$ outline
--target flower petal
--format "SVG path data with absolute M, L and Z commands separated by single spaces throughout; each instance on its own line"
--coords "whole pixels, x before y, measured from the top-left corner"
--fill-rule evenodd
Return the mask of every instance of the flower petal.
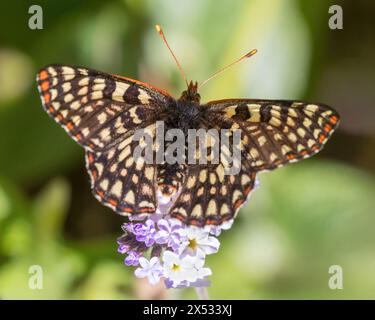
M 136 276 L 136 277 L 140 278 L 144 278 L 148 276 L 148 272 L 144 270 L 141 268 L 137 268 L 134 272 L 134 273 Z
M 163 252 L 163 259 L 164 263 L 169 264 L 171 265 L 175 263 L 179 263 L 179 258 L 177 254 L 171 251 L 167 250 Z
M 140 266 L 144 269 L 148 268 L 150 264 L 148 260 L 144 257 L 140 257 L 138 261 L 139 261 Z

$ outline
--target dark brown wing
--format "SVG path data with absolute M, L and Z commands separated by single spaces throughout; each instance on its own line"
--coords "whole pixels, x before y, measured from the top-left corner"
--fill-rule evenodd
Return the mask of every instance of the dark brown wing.
M 169 102 L 173 99 L 169 94 L 138 81 L 85 68 L 63 65 L 50 65 L 40 71 L 37 77 L 38 87 L 44 108 L 51 117 L 65 129 L 68 134 L 86 149 L 87 166 L 92 182 L 92 186 L 95 196 L 104 204 L 112 207 L 121 213 L 129 213 L 154 212 L 156 207 L 155 190 L 155 165 L 136 164 L 133 154 L 135 143 L 132 138 L 137 129 L 147 129 L 150 135 L 154 134 L 153 126 L 156 120 L 162 120 Z

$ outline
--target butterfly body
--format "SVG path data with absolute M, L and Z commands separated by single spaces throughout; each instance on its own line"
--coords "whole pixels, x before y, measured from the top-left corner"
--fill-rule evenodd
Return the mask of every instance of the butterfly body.
M 177 128 L 182 130 L 186 135 L 189 128 L 190 129 L 199 129 L 200 123 L 200 118 L 204 112 L 204 108 L 200 104 L 200 96 L 197 92 L 197 85 L 191 82 L 187 90 L 183 92 L 180 98 L 174 101 L 173 105 L 169 106 L 169 110 L 171 110 L 169 119 L 168 124 L 170 128 L 169 129 Z
M 87 168 L 90 175 L 92 191 L 97 199 L 120 214 L 149 214 L 155 212 L 159 204 L 158 193 L 174 199 L 168 214 L 186 223 L 201 226 L 208 224 L 218 225 L 233 218 L 245 201 L 253 188 L 257 173 L 264 170 L 270 170 L 311 156 L 319 151 L 338 125 L 339 116 L 333 109 L 323 104 L 314 104 L 298 101 L 243 99 L 226 99 L 201 104 L 197 83 L 190 83 L 179 99 L 175 99 L 166 92 L 143 82 L 86 68 L 63 65 L 50 65 L 40 71 L 37 76 L 38 86 L 44 108 L 50 116 L 66 130 L 68 134 L 85 149 Z M 190 129 L 216 130 L 220 133 L 224 129 L 229 139 L 234 139 L 235 131 L 240 131 L 241 153 L 241 166 L 236 174 L 225 174 L 230 154 L 229 148 L 221 147 L 220 157 L 213 155 L 214 143 L 206 141 L 204 146 L 207 151 L 206 163 L 172 163 L 156 161 L 158 150 L 164 156 L 174 152 L 169 149 L 175 140 L 166 138 L 162 147 L 156 140 L 159 121 L 164 123 L 165 139 L 170 129 L 182 130 L 185 161 L 188 157 Z M 147 140 L 133 140 L 138 130 L 143 130 L 150 138 L 154 161 L 148 162 L 134 158 L 134 153 L 138 145 L 147 145 Z M 198 149 L 193 149 L 194 160 L 201 158 Z

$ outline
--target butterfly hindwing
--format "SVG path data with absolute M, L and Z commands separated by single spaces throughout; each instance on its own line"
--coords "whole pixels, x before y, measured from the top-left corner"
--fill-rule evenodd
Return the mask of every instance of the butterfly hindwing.
M 229 130 L 225 132 L 225 136 L 229 139 L 224 142 L 219 130 L 217 135 L 210 129 L 219 129 L 225 127 L 224 123 L 219 122 L 211 123 L 203 120 L 199 127 L 207 129 L 207 135 L 201 136 L 202 146 L 200 147 L 198 141 L 195 142 L 196 149 L 192 156 L 196 164 L 188 164 L 185 174 L 181 190 L 170 211 L 171 216 L 178 218 L 186 223 L 198 226 L 211 225 L 219 225 L 228 220 L 232 219 L 240 207 L 246 200 L 254 186 L 256 175 L 255 170 L 250 170 L 246 162 L 240 163 L 234 173 L 227 170 L 231 167 L 234 168 L 235 166 L 231 159 L 233 158 L 233 132 Z M 205 164 L 199 163 L 204 158 Z
M 110 207 L 115 211 L 121 214 L 132 214 L 153 213 L 156 209 L 155 182 L 156 184 L 156 166 L 152 163 L 147 163 L 144 158 L 135 158 L 135 149 L 140 144 L 146 143 L 142 139 L 138 141 L 131 136 L 109 149 L 97 152 L 86 151 L 86 164 L 91 180 L 91 187 L 96 198 L 105 205 Z M 143 130 L 152 138 L 155 136 L 156 124 L 151 124 Z
M 242 169 L 238 174 L 232 175 L 225 175 L 223 165 L 221 164 L 205 166 L 199 165 L 194 167 L 190 167 L 181 192 L 170 211 L 171 215 L 183 221 L 188 224 L 192 224 L 197 226 L 212 225 L 219 225 L 228 220 L 232 219 L 238 210 L 247 198 L 254 186 L 256 176 L 256 172 L 246 172 Z

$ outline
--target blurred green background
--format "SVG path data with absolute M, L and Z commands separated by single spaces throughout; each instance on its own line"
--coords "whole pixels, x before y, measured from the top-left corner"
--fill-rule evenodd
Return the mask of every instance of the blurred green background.
M 321 1 L 273 0 L 235 1 L 193 0 L 176 1 L 160 0 L 82 1 L 67 0 L 63 1 L 2 1 L 0 7 L 0 299 L 126 299 L 149 298 L 195 298 L 194 289 L 164 291 L 161 287 L 149 288 L 144 281 L 135 280 L 131 269 L 122 265 L 123 256 L 117 254 L 116 238 L 121 234 L 120 226 L 124 219 L 99 204 L 91 194 L 84 165 L 83 152 L 43 111 L 36 87 L 35 77 L 37 70 L 52 62 L 85 66 L 142 80 L 169 91 L 177 97 L 184 88 L 184 84 L 172 59 L 154 29 L 156 22 L 162 25 L 171 45 L 190 79 L 201 81 L 219 68 L 253 48 L 259 49 L 258 54 L 209 83 L 201 92 L 203 101 L 233 97 L 298 99 L 326 103 L 334 107 L 342 117 L 340 128 L 317 157 L 260 176 L 261 187 L 255 191 L 246 207 L 242 209 L 232 229 L 221 236 L 222 245 L 219 253 L 208 257 L 208 265 L 213 269 L 212 285 L 209 289 L 212 298 L 239 299 L 289 298 L 298 299 L 371 299 L 375 298 L 375 126 L 375 59 L 374 24 L 375 3 L 370 1 Z M 344 30 L 328 29 L 328 7 L 333 4 L 341 4 L 344 12 Z M 28 10 L 31 4 L 38 4 L 43 8 L 44 30 L 29 30 L 28 25 Z M 28 286 L 30 265 L 41 265 L 44 273 L 43 290 L 31 290 Z M 328 285 L 330 265 L 341 265 L 343 272 L 343 290 L 331 290 Z

